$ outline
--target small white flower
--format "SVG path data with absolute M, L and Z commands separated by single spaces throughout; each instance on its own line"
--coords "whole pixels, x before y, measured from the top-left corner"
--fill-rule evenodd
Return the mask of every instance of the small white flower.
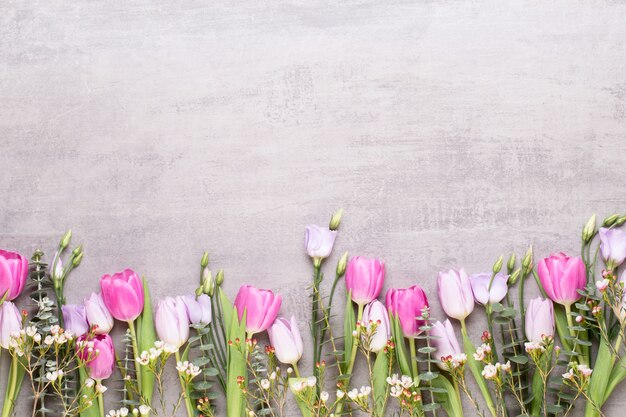
M 345 396 L 345 392 L 342 390 L 338 390 L 336 394 L 337 399 L 341 399 Z
M 42 338 L 41 334 L 37 333 L 33 336 L 33 341 L 34 339 L 35 343 L 39 344 L 40 343 Z
M 316 377 L 312 376 L 307 378 L 307 385 L 310 387 L 315 387 L 317 382 Z
M 140 405 L 139 408 L 139 412 L 141 416 L 148 416 L 151 410 L 151 409 L 149 406 L 145 405 Z
M 328 400 L 329 396 L 328 392 L 324 391 L 323 390 L 320 394 L 320 400 L 324 403 Z
M 596 286 L 598 290 L 602 292 L 606 290 L 610 283 L 610 282 L 607 278 L 604 279 L 600 281 L 596 281 Z
M 496 377 L 498 373 L 498 369 L 495 365 L 491 364 L 487 364 L 481 373 L 484 378 L 490 380 L 496 378 Z
M 358 396 L 358 390 L 356 389 L 352 389 L 354 390 L 351 390 L 347 393 L 348 397 L 352 400 L 356 400 Z
M 86 387 L 90 388 L 94 386 L 95 382 L 93 379 L 89 378 L 87 378 L 84 383 Z
M 260 383 L 261 387 L 266 390 L 268 390 L 270 387 L 270 381 L 267 379 L 262 379 Z
M 54 337 L 50 335 L 47 335 L 44 340 L 44 344 L 51 346 L 54 342 Z
M 34 326 L 28 326 L 26 329 L 26 334 L 30 337 L 34 337 L 37 332 L 37 328 Z
M 581 364 L 577 366 L 578 370 L 584 377 L 590 377 L 593 371 L 587 365 Z
M 403 375 L 402 375 L 401 379 L 401 383 L 402 387 L 407 388 L 409 388 L 413 386 L 414 384 L 413 378 L 411 376 Z
M 97 384 L 95 388 L 97 393 L 99 393 L 101 394 L 107 391 L 107 387 L 104 386 L 100 384 Z

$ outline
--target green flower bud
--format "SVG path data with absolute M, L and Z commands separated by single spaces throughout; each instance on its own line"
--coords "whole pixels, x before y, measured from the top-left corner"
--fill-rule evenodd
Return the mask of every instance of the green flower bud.
M 521 275 L 521 268 L 517 268 L 509 277 L 507 282 L 508 286 L 512 286 L 515 285 Z
M 582 238 L 583 242 L 587 243 L 592 239 L 595 234 L 597 230 L 596 225 L 596 216 L 594 213 L 583 228 L 582 233 Z
M 329 226 L 329 229 L 333 231 L 338 229 L 340 225 L 342 216 L 344 210 L 341 208 L 336 212 L 332 215 Z
M 205 268 L 208 266 L 209 260 L 209 256 L 208 252 L 205 251 L 202 256 L 200 264 L 201 264 L 201 268 Z
M 59 245 L 61 249 L 65 249 L 69 244 L 71 240 L 72 234 L 72 233 L 71 229 L 69 229 L 62 238 L 59 244 Z
M 77 246 L 72 252 L 73 257 L 74 256 L 77 256 L 82 253 L 82 245 Z
M 618 227 L 623 225 L 626 221 L 626 214 L 625 216 L 619 217 L 616 221 L 614 225 L 614 226 Z
M 347 266 L 348 252 L 345 252 L 340 259 L 337 264 L 336 271 L 337 276 L 342 276 L 345 274 Z
M 510 275 L 514 268 L 515 267 L 516 257 L 515 253 L 512 253 L 509 258 L 507 264 L 507 271 L 509 275 Z
M 522 268 L 524 272 L 524 275 L 532 270 L 533 258 L 533 250 L 532 245 L 531 245 L 524 256 L 523 260 L 522 261 Z
M 613 225 L 618 219 L 621 216 L 618 214 L 613 214 L 613 215 L 606 217 L 603 222 L 603 227 L 609 227 Z
M 210 296 L 214 295 L 215 285 L 215 281 L 210 270 L 206 267 L 203 269 L 202 278 L 202 292 Z
M 197 298 L 198 297 L 204 293 L 203 288 L 201 285 L 200 287 L 199 287 L 195 290 L 195 294 Z
M 223 269 L 220 269 L 217 273 L 215 280 L 216 285 L 219 286 L 224 282 L 224 274 Z
M 503 256 L 501 255 L 497 261 L 493 264 L 492 270 L 494 274 L 496 274 L 500 272 L 502 268 L 503 262 Z
M 72 263 L 73 267 L 78 267 L 82 260 L 84 253 L 81 252 L 81 253 L 76 256 L 75 255 L 72 259 Z

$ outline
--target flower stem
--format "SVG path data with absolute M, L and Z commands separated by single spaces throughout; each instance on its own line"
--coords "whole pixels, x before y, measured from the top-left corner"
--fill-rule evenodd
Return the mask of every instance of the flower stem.
M 299 367 L 298 369 L 297 363 L 293 363 L 292 365 L 296 376 L 297 377 L 299 378 L 300 376 Z
M 181 387 L 182 393 L 185 403 L 187 414 L 188 417 L 194 417 L 193 405 L 189 396 L 188 387 L 181 374 L 179 372 L 179 379 Z M 177 351 L 175 354 L 176 361 L 177 363 L 181 361 L 180 351 Z
M 415 338 L 410 338 L 409 342 L 410 350 L 411 362 L 413 378 L 414 381 L 417 381 L 418 375 L 419 375 L 417 363 L 416 350 L 416 342 Z
M 130 320 L 132 321 L 128 321 L 128 325 L 131 336 L 131 340 L 133 351 L 134 359 L 135 375 L 137 383 L 137 388 L 139 393 L 142 394 L 142 378 L 140 364 L 136 360 L 139 356 L 137 338 L 134 321 Z
M 356 339 L 352 346 L 351 355 L 349 365 L 347 371 L 348 379 L 346 383 L 348 385 L 355 362 L 360 336 L 360 326 L 357 326 L 357 334 L 355 338 Z M 361 321 L 363 315 L 364 305 L 359 304 L 358 306 L 357 323 Z
M 103 394 L 102 392 L 98 392 L 97 396 L 97 400 L 99 404 L 99 413 L 100 417 L 106 417 L 105 414 L 105 410 Z M 97 381 L 97 385 L 101 385 L 101 381 Z
M 565 310 L 566 318 L 570 335 L 575 339 L 575 343 L 578 337 L 577 332 L 573 330 L 573 321 L 571 311 L 571 305 L 565 305 Z M 582 354 L 580 349 L 576 344 L 574 348 L 577 354 L 578 363 L 587 365 L 586 360 Z

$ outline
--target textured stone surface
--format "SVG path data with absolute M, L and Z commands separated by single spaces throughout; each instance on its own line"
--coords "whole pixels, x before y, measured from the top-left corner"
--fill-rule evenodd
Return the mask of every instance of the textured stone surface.
M 247 282 L 281 291 L 286 298 L 282 312 L 297 314 L 306 333 L 305 289 L 310 280 L 310 265 L 301 248 L 305 223 L 325 223 L 338 206 L 347 210 L 333 263 L 342 251 L 384 258 L 388 268 L 387 287 L 421 283 L 434 301 L 436 272 L 444 268 L 465 266 L 469 271 L 487 270 L 500 253 L 525 250 L 531 242 L 539 256 L 558 249 L 577 253 L 580 226 L 593 211 L 601 215 L 626 208 L 624 192 L 626 116 L 626 5 L 619 1 L 496 1 L 492 2 L 392 1 L 258 1 L 229 3 L 220 1 L 98 1 L 82 2 L 5 0 L 0 5 L 0 245 L 27 253 L 41 246 L 50 256 L 59 236 L 70 226 L 85 247 L 85 260 L 70 281 L 69 300 L 74 303 L 96 288 L 99 275 L 129 266 L 149 277 L 156 298 L 195 289 L 199 258 L 204 248 L 212 254 L 212 267 L 226 269 L 226 287 L 233 296 L 239 283 Z M 621 393 L 613 396 L 606 415 L 617 415 L 624 404 Z M 471 324 L 476 338 L 482 329 L 476 316 Z M 442 316 L 435 302 L 434 315 Z

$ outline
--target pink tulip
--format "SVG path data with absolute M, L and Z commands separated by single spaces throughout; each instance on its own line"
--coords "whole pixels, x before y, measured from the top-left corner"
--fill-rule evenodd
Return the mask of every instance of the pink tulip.
M 114 319 L 104 303 L 101 294 L 93 292 L 84 302 L 87 320 L 90 326 L 95 326 L 95 334 L 104 334 L 110 332 L 114 324 Z
M 28 260 L 18 253 L 2 250 L 0 250 L 0 300 L 8 291 L 7 300 L 13 300 L 20 295 L 24 288 L 28 274 Z
M 606 262 L 610 264 L 610 268 L 612 269 L 622 264 L 626 258 L 626 230 L 619 228 L 600 228 L 599 231 L 601 253 Z
M 314 225 L 308 225 L 305 230 L 305 249 L 308 255 L 312 258 L 326 258 L 331 254 L 337 234 L 337 232 Z
M 158 336 L 163 342 L 176 347 L 182 346 L 189 339 L 189 320 L 186 307 L 182 297 L 168 297 L 160 301 L 157 306 L 155 316 L 155 325 Z
M 446 272 L 440 272 L 438 278 L 438 295 L 443 309 L 448 316 L 459 320 L 463 320 L 474 310 L 474 295 L 470 281 L 464 269 L 456 270 L 451 269 Z
M 134 321 L 141 313 L 144 306 L 144 294 L 142 280 L 135 272 L 130 269 L 125 269 L 124 271 L 116 273 L 112 275 L 104 275 L 100 281 L 102 297 L 107 308 L 113 317 L 122 321 Z
M 303 353 L 303 342 L 295 318 L 292 316 L 290 320 L 281 317 L 277 318 L 271 326 L 267 329 L 271 345 L 274 347 L 276 356 L 279 361 L 285 364 L 295 365 L 300 359 Z
M 250 285 L 242 285 L 237 294 L 234 303 L 238 314 L 239 320 L 243 319 L 244 310 L 246 314 L 246 331 L 251 334 L 255 334 L 267 330 L 272 324 L 276 318 L 281 307 L 282 299 L 280 295 L 276 295 L 270 290 L 259 289 Z
M 554 315 L 552 301 L 538 297 L 529 301 L 529 304 L 526 310 L 525 321 L 525 331 L 528 341 L 533 342 L 541 342 L 545 336 L 554 337 Z
M 499 302 L 505 297 L 508 290 L 508 276 L 502 273 L 497 273 L 492 282 L 492 273 L 478 273 L 472 275 L 469 277 L 475 301 L 483 305 L 491 304 Z M 491 288 L 489 288 L 490 282 L 491 284 Z
M 201 294 L 197 299 L 195 295 L 187 295 L 182 297 L 191 324 L 208 324 L 212 322 L 211 299 L 207 294 Z
M 446 357 L 454 357 L 463 353 L 455 334 L 454 329 L 449 319 L 446 319 L 443 323 L 439 321 L 435 323 L 430 333 L 432 337 L 432 344 L 437 350 L 436 357 L 440 359 Z M 442 362 L 438 362 L 438 366 L 442 369 L 447 370 L 447 367 Z
M 384 283 L 385 271 L 384 263 L 376 259 L 372 259 L 356 256 L 349 261 L 345 276 L 345 281 L 347 290 L 350 294 L 353 301 L 359 305 L 364 305 L 369 303 L 376 299 L 380 293 Z
M 76 345 L 77 353 L 80 359 L 85 362 L 89 376 L 93 379 L 99 381 L 109 378 L 113 372 L 115 363 L 115 354 L 113 342 L 111 338 L 107 333 L 102 335 L 97 335 L 88 339 L 86 335 L 81 336 L 77 341 Z
M 581 296 L 577 291 L 584 289 L 586 285 L 586 271 L 584 263 L 580 257 L 569 257 L 563 253 L 559 253 L 540 260 L 537 267 L 537 271 L 543 288 L 550 299 L 557 303 L 565 306 L 569 306 L 578 300 Z
M 66 305 L 62 305 L 62 310 L 64 329 L 70 331 L 74 336 L 79 337 L 89 332 L 89 325 L 86 316 L 84 305 L 68 304 Z
M 385 348 L 391 336 L 391 331 L 388 312 L 384 304 L 378 300 L 374 300 L 364 308 L 362 319 L 362 323 L 366 326 L 367 331 L 371 333 L 372 326 L 376 324 L 375 330 L 369 341 L 369 346 L 365 346 L 369 351 L 377 353 Z
M 390 316 L 399 318 L 400 323 L 404 336 L 408 338 L 413 338 L 421 333 L 420 327 L 425 324 L 416 318 L 421 317 L 424 308 L 429 306 L 427 298 L 422 288 L 416 285 L 402 289 L 389 289 L 386 295 L 386 305 Z
M 15 304 L 9 301 L 6 301 L 0 305 L 0 347 L 7 349 L 9 348 L 9 344 L 12 335 L 19 334 L 22 326 L 22 315 L 15 305 Z

